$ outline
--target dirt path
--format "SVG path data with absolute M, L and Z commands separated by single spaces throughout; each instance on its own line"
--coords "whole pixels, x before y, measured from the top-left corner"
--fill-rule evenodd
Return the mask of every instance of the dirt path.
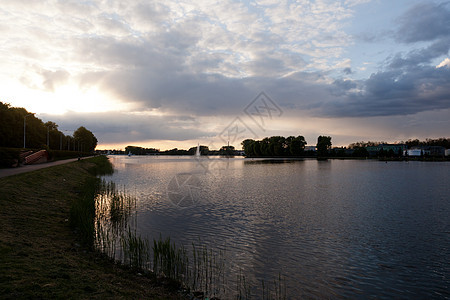
M 15 175 L 32 171 L 49 167 L 64 164 L 78 160 L 78 158 L 74 158 L 72 159 L 60 160 L 56 161 L 38 164 L 30 165 L 25 165 L 20 167 L 14 168 L 10 168 L 0 169 L 0 178 Z M 83 157 L 85 158 L 80 158 L 82 159 L 89 158 L 87 157 Z

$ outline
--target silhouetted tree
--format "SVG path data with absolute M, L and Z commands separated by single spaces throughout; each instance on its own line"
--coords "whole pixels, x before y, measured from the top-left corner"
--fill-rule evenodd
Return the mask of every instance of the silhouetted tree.
M 328 152 L 331 147 L 332 143 L 331 142 L 331 137 L 329 136 L 319 136 L 318 139 L 316 147 L 317 147 L 317 153 L 318 157 L 323 157 L 328 155 Z
M 255 141 L 252 139 L 247 139 L 243 141 L 242 140 L 241 146 L 242 144 L 242 148 L 247 156 L 254 156 L 254 145 Z
M 86 127 L 80 126 L 74 133 L 74 137 L 76 146 L 78 151 L 89 152 L 94 151 L 98 141 L 97 140 L 93 133 L 85 128 Z
M 219 151 L 220 156 L 221 155 L 228 156 L 234 156 L 235 154 L 235 147 L 233 146 L 222 146 Z
M 290 156 L 297 156 L 302 154 L 305 148 L 306 142 L 303 136 L 293 137 L 295 136 L 290 136 L 286 138 L 282 136 L 273 136 L 271 137 L 267 137 L 259 141 L 257 141 L 250 139 L 246 139 L 241 143 L 245 153 L 245 155 L 250 157 L 269 156 L 283 157 Z
M 357 149 L 356 147 L 353 153 L 353 156 L 356 157 L 368 157 L 369 155 L 369 154 L 366 148 L 364 147 L 358 147 Z
M 289 151 L 291 155 L 297 156 L 303 154 L 304 150 L 305 147 L 307 143 L 304 137 L 302 136 L 298 136 L 296 137 L 291 137 L 287 138 L 290 139 Z
M 42 120 L 29 112 L 24 108 L 12 107 L 6 103 L 0 102 L 0 147 L 22 148 L 24 139 L 24 119 L 26 116 L 26 125 L 25 129 L 26 141 L 26 147 L 36 149 L 47 148 L 47 132 L 49 140 L 49 148 L 56 150 L 62 149 L 67 150 L 72 150 L 80 144 L 80 151 L 82 142 L 85 151 L 89 151 L 93 150 L 97 144 L 97 140 L 89 130 L 92 135 L 83 135 L 83 130 L 79 131 L 78 138 L 74 147 L 74 138 L 69 136 L 65 136 L 62 132 L 58 130 L 58 125 L 54 122 L 49 121 L 44 124 Z M 82 135 L 85 140 L 81 141 Z
M 377 146 L 381 144 L 386 144 L 386 142 L 380 141 L 381 142 L 375 141 L 368 141 L 366 142 L 362 141 L 360 142 L 352 143 L 348 145 L 348 148 L 353 149 L 364 147 L 368 147 Z

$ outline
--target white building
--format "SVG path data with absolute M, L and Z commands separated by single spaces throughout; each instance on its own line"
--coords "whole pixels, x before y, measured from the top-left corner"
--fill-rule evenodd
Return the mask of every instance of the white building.
M 421 149 L 408 149 L 407 151 L 406 149 L 407 156 L 421 156 L 423 153 Z

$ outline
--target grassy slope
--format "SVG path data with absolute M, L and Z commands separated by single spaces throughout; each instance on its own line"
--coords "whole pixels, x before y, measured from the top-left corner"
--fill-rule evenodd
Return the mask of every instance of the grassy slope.
M 0 179 L 0 298 L 115 298 L 178 299 L 151 279 L 114 264 L 98 254 L 85 250 L 70 227 L 68 221 L 71 202 L 82 194 L 82 186 L 88 176 L 92 176 L 87 170 L 94 166 L 95 158 Z

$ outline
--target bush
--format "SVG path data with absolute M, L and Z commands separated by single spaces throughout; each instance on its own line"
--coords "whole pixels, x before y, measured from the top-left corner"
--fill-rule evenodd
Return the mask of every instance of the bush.
M 19 162 L 20 162 L 20 155 L 21 149 L 19 148 L 0 148 L 0 167 L 4 168 L 8 168 L 18 166 Z
M 64 150 L 49 150 L 49 159 L 52 160 L 61 160 L 75 158 L 81 156 L 81 157 L 93 155 L 91 154 L 93 153 L 87 152 L 70 151 Z

